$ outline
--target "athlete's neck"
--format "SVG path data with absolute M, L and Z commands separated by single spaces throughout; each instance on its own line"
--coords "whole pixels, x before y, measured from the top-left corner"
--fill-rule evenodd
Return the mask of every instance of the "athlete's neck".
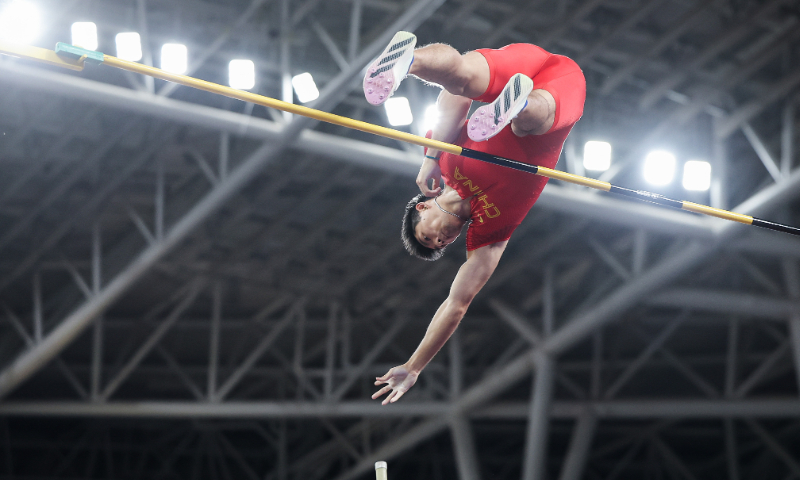
M 444 209 L 462 219 L 469 219 L 471 215 L 470 198 L 464 199 L 461 198 L 457 191 L 446 185 L 437 199 L 438 204 Z

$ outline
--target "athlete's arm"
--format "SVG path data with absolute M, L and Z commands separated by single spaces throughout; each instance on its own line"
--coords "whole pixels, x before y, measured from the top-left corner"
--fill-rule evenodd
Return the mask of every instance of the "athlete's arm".
M 449 296 L 439 308 L 434 316 L 420 345 L 405 364 L 393 368 L 383 376 L 376 379 L 375 385 L 387 384 L 373 395 L 373 400 L 392 390 L 382 404 L 395 403 L 410 388 L 414 385 L 419 374 L 446 342 L 458 326 L 472 301 L 494 272 L 508 241 L 503 241 L 468 252 L 466 261 L 459 270 L 452 284 Z
M 466 120 L 472 100 L 466 97 L 454 95 L 442 90 L 438 100 L 439 119 L 436 126 L 433 130 L 431 138 L 435 140 L 451 143 L 456 139 Z M 438 158 L 440 151 L 435 149 L 428 149 L 416 181 L 422 193 L 429 197 L 437 196 L 443 188 L 440 184 L 441 172 L 437 161 L 426 157 L 430 156 Z M 431 178 L 434 182 L 431 188 Z

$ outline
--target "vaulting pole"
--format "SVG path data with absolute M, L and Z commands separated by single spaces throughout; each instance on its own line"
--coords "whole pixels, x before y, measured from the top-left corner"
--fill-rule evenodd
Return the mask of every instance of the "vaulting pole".
M 63 43 L 57 43 L 55 52 L 35 47 L 22 47 L 0 42 L 0 53 L 81 71 L 86 62 L 106 65 L 240 100 L 311 118 L 317 120 L 357 130 L 498 165 L 542 176 L 617 194 L 660 205 L 720 218 L 747 225 L 751 225 L 800 236 L 800 228 L 767 221 L 750 216 L 687 201 L 674 200 L 655 193 L 616 186 L 606 182 L 540 166 L 533 165 L 396 130 L 290 103 L 183 75 L 172 73 L 156 68 Z

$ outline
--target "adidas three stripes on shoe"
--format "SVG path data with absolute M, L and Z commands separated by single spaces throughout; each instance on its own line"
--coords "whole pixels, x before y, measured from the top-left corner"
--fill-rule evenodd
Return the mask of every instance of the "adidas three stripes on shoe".
M 497 134 L 517 116 L 527 105 L 527 98 L 533 88 L 533 81 L 528 77 L 519 73 L 512 76 L 495 101 L 487 105 L 479 107 L 473 114 L 468 123 L 468 135 L 472 141 L 485 141 Z
M 401 82 L 407 75 L 414 58 L 414 50 L 416 43 L 416 36 L 408 32 L 400 31 L 394 36 L 389 44 L 380 55 L 367 69 L 363 84 L 365 96 L 368 102 L 374 105 L 381 105 L 395 92 Z

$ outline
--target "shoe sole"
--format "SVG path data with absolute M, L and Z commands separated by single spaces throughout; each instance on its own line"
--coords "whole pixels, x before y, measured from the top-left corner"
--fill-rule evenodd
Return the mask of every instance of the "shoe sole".
M 364 93 L 368 102 L 374 105 L 381 105 L 394 93 L 407 74 L 413 61 L 413 54 L 416 42 L 416 36 L 411 33 L 402 31 L 397 33 L 387 47 L 368 68 L 363 83 Z
M 527 76 L 520 74 L 514 74 L 494 102 L 478 108 L 473 114 L 468 123 L 468 136 L 474 141 L 485 141 L 497 134 L 517 116 L 527 105 L 527 98 L 533 88 L 533 81 Z

